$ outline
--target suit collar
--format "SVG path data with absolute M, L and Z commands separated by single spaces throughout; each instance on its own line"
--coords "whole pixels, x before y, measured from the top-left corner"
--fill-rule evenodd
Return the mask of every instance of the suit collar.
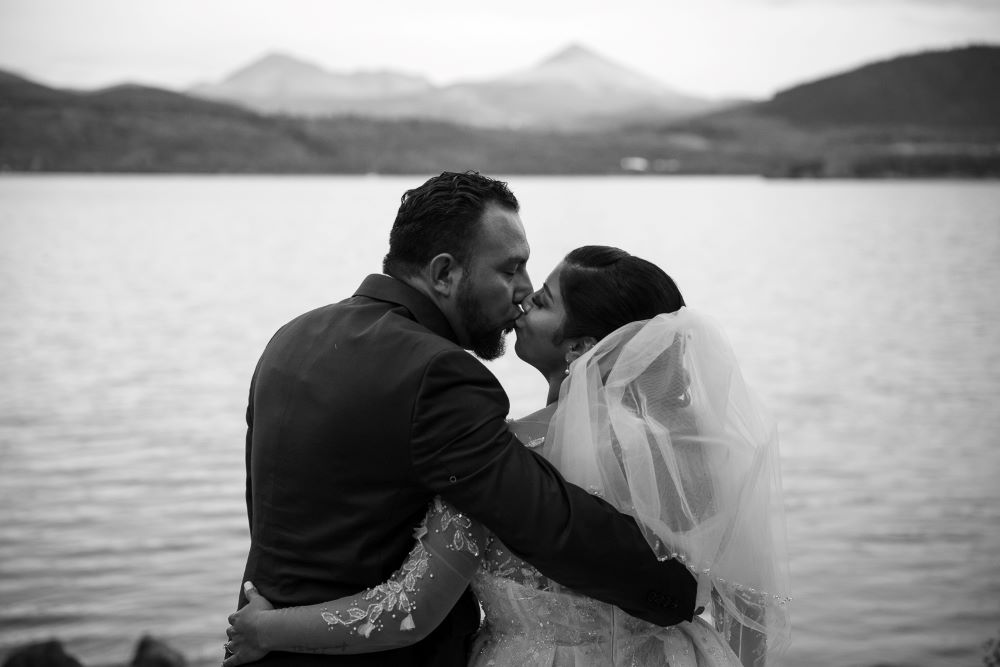
M 457 336 L 438 306 L 425 295 L 402 281 L 387 275 L 379 274 L 372 274 L 367 276 L 355 293 L 355 296 L 362 296 L 403 306 L 412 314 L 416 321 L 434 333 L 458 344 Z

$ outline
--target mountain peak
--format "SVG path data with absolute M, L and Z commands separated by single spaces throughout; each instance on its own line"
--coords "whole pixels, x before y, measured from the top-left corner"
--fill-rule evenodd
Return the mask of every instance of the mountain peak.
M 288 53 L 279 51 L 273 51 L 265 54 L 254 61 L 247 66 L 262 65 L 291 65 L 310 64 Z
M 305 109 L 325 109 L 329 100 L 339 101 L 334 106 L 348 100 L 385 98 L 420 93 L 432 88 L 430 82 L 419 76 L 385 70 L 379 71 L 345 73 L 328 70 L 321 66 L 282 52 L 271 52 L 243 67 L 216 84 L 203 84 L 190 91 L 199 96 L 237 102 L 265 112 L 278 111 L 301 112 Z
M 327 73 L 319 66 L 283 52 L 270 52 L 246 65 L 233 73 L 227 79 L 231 81 L 246 77 L 258 76 L 266 72 L 273 76 L 279 74 L 286 76 L 290 73 L 317 75 L 323 76 Z
M 645 96 L 667 94 L 672 94 L 664 84 L 610 59 L 579 43 L 571 43 L 533 67 L 506 77 L 506 81 L 514 84 L 553 85 L 585 90 L 592 94 L 607 94 L 640 93 Z
M 570 63 L 584 61 L 607 61 L 607 59 L 602 57 L 594 51 L 578 43 L 570 43 L 562 49 L 547 58 L 540 63 L 541 66 L 552 64 Z

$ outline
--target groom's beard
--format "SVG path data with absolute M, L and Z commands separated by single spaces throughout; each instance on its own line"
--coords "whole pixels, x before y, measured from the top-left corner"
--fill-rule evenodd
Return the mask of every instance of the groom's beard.
M 458 289 L 457 302 L 458 310 L 470 342 L 470 349 L 477 356 L 485 360 L 493 360 L 502 356 L 505 351 L 505 336 L 512 328 L 497 327 L 489 322 L 479 302 L 475 299 L 471 287 L 470 282 L 466 280 L 461 283 Z

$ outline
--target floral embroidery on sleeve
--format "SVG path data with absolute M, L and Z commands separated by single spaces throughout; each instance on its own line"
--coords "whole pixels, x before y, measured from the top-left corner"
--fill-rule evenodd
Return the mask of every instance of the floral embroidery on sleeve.
M 459 512 L 454 512 L 439 499 L 435 498 L 435 510 L 440 513 L 441 518 L 440 525 L 440 531 L 446 531 L 450 527 L 454 526 L 454 532 L 448 546 L 455 551 L 466 551 L 476 557 L 480 556 L 480 548 L 470 532 L 472 522 L 470 518 Z
M 320 615 L 329 626 L 342 625 L 355 631 L 365 638 L 369 638 L 372 632 L 383 628 L 383 615 L 398 611 L 406 614 L 398 628 L 403 631 L 413 630 L 415 626 L 412 612 L 419 587 L 429 567 L 430 553 L 425 542 L 429 534 L 428 526 L 436 525 L 434 533 L 446 533 L 442 536 L 448 549 L 459 552 L 466 552 L 478 558 L 480 554 L 480 547 L 471 532 L 472 520 L 463 514 L 454 510 L 439 498 L 435 498 L 428 513 L 413 534 L 417 541 L 401 568 L 387 581 L 367 590 L 345 610 L 323 611 Z M 452 530 L 450 537 L 446 534 L 448 530 Z
M 324 611 L 321 615 L 324 621 L 331 626 L 338 624 L 350 627 L 363 620 L 366 621 L 357 628 L 357 632 L 367 639 L 371 632 L 383 626 L 378 622 L 383 613 L 390 613 L 397 610 L 406 614 L 400 625 L 400 630 L 413 630 L 415 626 L 411 613 L 412 609 L 411 595 L 415 593 L 420 580 L 427 571 L 429 555 L 421 538 L 427 535 L 427 516 L 414 532 L 417 543 L 408 556 L 402 567 L 387 581 L 366 591 L 362 597 L 370 603 L 363 609 L 359 601 L 345 611 Z

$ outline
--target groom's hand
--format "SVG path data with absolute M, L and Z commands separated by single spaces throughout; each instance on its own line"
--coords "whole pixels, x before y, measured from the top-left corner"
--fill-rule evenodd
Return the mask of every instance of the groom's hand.
M 258 660 L 265 656 L 269 651 L 262 646 L 261 635 L 261 614 L 274 609 L 273 605 L 256 590 L 250 581 L 244 583 L 244 591 L 249 603 L 228 617 L 229 625 L 226 632 L 229 640 L 226 644 L 226 648 L 230 655 L 223 661 L 223 667 L 233 667 Z

